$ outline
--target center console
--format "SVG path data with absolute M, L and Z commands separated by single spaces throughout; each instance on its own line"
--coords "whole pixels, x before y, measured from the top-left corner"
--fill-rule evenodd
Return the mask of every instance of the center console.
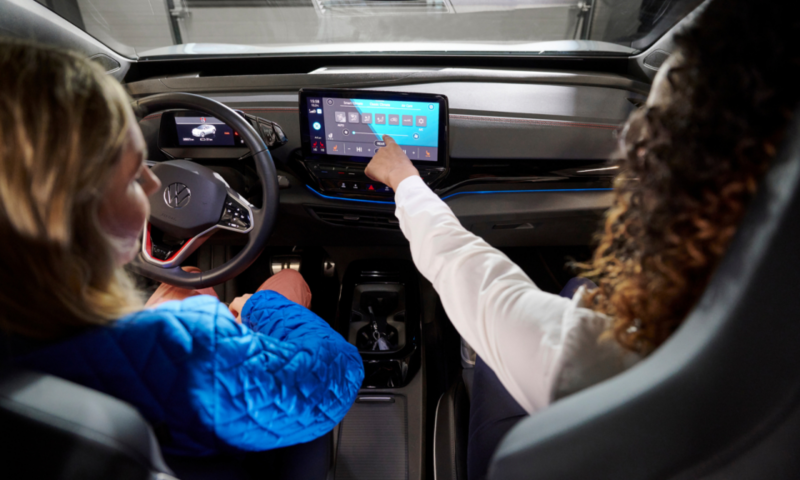
M 419 274 L 410 261 L 375 260 L 363 260 L 350 263 L 343 277 L 336 329 L 349 341 L 357 347 L 363 361 L 365 376 L 354 405 L 337 428 L 337 449 L 334 479 L 379 478 L 385 480 L 419 480 L 424 477 L 425 454 L 424 450 L 426 425 L 424 404 L 425 400 L 424 376 L 421 370 L 421 346 L 420 329 L 421 319 Z
M 301 89 L 299 98 L 300 110 L 301 146 L 297 160 L 305 169 L 319 191 L 333 196 L 376 199 L 393 197 L 393 193 L 388 186 L 370 180 L 364 173 L 366 164 L 385 144 L 384 135 L 390 135 L 417 167 L 424 181 L 431 185 L 444 176 L 448 167 L 448 105 L 446 96 L 438 95 L 329 89 L 323 90 Z

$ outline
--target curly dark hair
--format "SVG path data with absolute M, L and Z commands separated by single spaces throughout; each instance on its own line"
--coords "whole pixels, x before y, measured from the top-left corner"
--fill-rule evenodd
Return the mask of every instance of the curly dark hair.
M 605 221 L 593 259 L 583 266 L 583 275 L 597 280 L 598 288 L 586 294 L 585 299 L 592 308 L 614 319 L 609 333 L 626 349 L 645 355 L 662 343 L 675 331 L 702 294 L 725 251 L 759 183 L 781 143 L 782 136 L 800 100 L 800 28 L 800 17 L 795 2 L 755 2 L 747 0 L 715 0 L 701 13 L 693 25 L 675 38 L 679 57 L 666 66 L 670 100 L 642 108 L 632 114 L 620 136 L 620 150 L 615 160 L 620 170 L 615 182 L 615 199 Z

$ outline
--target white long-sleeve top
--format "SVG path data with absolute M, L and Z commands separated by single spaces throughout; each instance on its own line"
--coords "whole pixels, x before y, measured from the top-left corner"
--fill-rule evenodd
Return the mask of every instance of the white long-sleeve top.
M 624 352 L 614 340 L 599 341 L 599 337 L 606 329 L 610 319 L 583 306 L 581 287 L 572 300 L 540 290 L 520 268 L 499 251 L 463 227 L 451 210 L 417 175 L 402 180 L 395 193 L 396 214 L 403 232 L 409 242 L 414 262 L 418 269 L 434 286 L 452 323 L 460 334 L 495 373 L 512 397 L 530 414 L 543 409 L 555 400 L 608 378 L 631 366 L 640 358 L 636 355 Z

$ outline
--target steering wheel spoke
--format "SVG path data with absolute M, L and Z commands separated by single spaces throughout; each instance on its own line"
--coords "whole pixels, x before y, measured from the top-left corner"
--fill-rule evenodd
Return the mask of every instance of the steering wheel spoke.
M 143 260 L 150 264 L 163 268 L 167 268 L 178 267 L 208 239 L 214 234 L 217 229 L 216 226 L 212 227 L 205 231 L 188 239 L 182 240 L 173 240 L 165 241 L 163 237 L 163 232 L 155 232 L 156 228 L 147 221 L 143 233 L 141 252 Z
M 253 228 L 254 218 L 253 206 L 239 194 L 228 187 L 228 192 L 225 199 L 220 219 L 217 227 L 223 229 L 245 234 L 250 232 Z

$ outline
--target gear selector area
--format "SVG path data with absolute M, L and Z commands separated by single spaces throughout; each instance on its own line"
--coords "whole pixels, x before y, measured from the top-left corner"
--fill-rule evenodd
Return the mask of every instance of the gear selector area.
M 397 388 L 405 386 L 418 370 L 420 361 L 419 340 L 420 326 L 418 273 L 411 262 L 378 260 L 370 261 L 362 260 L 349 264 L 343 279 L 337 330 L 352 344 L 357 347 L 364 362 L 365 376 L 362 388 Z

